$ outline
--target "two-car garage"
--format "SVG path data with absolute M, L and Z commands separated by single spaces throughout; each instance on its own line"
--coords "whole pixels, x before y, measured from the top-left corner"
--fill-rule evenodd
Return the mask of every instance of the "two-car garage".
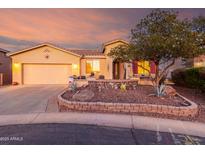
M 31 48 L 16 52 L 10 54 L 10 56 L 12 60 L 12 74 L 13 82 L 15 82 L 19 84 L 67 84 L 68 82 L 68 77 L 72 75 L 79 75 L 80 73 L 79 67 L 80 63 L 80 60 L 81 56 L 70 51 L 54 46 L 50 44 L 41 44 L 43 45 L 36 46 Z
M 72 74 L 72 66 L 67 64 L 23 64 L 23 84 L 66 84 L 68 81 L 68 76 L 71 76 Z

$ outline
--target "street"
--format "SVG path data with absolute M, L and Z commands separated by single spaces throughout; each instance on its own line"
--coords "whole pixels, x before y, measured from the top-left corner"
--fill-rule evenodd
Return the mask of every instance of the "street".
M 68 124 L 29 124 L 25 125 L 20 125 L 0 126 L 0 144 L 13 144 L 44 145 L 62 145 L 60 144 L 67 145 L 136 145 L 134 144 L 141 145 L 179 145 L 190 144 L 192 145 L 205 144 L 205 137 L 199 137 L 181 134 L 177 134 L 173 133 L 171 129 L 167 132 L 152 131 L 137 129 L 120 128 L 110 127 L 106 127 L 94 125 L 69 124 Z

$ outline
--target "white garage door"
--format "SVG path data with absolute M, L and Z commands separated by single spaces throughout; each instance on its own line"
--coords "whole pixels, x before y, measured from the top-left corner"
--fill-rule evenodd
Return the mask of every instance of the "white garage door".
M 68 77 L 72 74 L 71 65 L 51 64 L 24 64 L 23 67 L 23 80 L 24 84 L 67 84 L 68 81 Z

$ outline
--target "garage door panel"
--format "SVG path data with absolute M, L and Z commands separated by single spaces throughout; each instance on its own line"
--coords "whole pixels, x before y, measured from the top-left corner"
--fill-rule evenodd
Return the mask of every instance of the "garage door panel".
M 68 77 L 72 74 L 71 65 L 56 65 L 34 64 L 24 64 L 23 69 L 23 76 L 24 84 L 66 84 L 68 80 Z

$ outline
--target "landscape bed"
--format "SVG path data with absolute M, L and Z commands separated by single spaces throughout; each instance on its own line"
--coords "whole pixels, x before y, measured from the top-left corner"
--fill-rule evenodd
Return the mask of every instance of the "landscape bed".
M 165 116 L 166 115 L 170 116 L 183 117 L 194 117 L 198 112 L 198 108 L 196 104 L 179 95 L 171 96 L 157 97 L 152 95 L 154 91 L 152 86 L 142 86 L 138 85 L 135 89 L 129 89 L 124 91 L 120 89 L 116 89 L 104 88 L 103 89 L 91 86 L 87 85 L 89 86 L 77 88 L 77 92 L 73 92 L 69 90 L 66 91 L 58 97 L 59 108 L 61 112 L 66 111 L 77 111 L 100 112 L 118 113 L 135 114 L 157 114 Z
M 98 90 L 100 89 L 88 86 L 86 87 L 81 87 L 77 89 L 77 93 L 80 91 L 85 90 L 91 91 L 94 93 L 94 97 L 91 98 L 86 100 L 81 100 L 73 98 L 73 96 L 76 92 L 73 92 L 68 90 L 61 96 L 65 99 L 72 101 L 79 101 L 84 102 L 82 101 L 91 102 L 100 102 L 111 103 L 109 102 L 116 103 L 122 103 L 145 104 L 154 104 L 161 105 L 180 106 L 185 105 L 185 103 L 183 99 L 178 96 L 173 96 L 157 97 L 152 95 L 153 93 L 153 87 L 149 86 L 137 86 L 135 90 L 129 90 L 123 91 L 119 89 L 103 89 L 100 91 Z

